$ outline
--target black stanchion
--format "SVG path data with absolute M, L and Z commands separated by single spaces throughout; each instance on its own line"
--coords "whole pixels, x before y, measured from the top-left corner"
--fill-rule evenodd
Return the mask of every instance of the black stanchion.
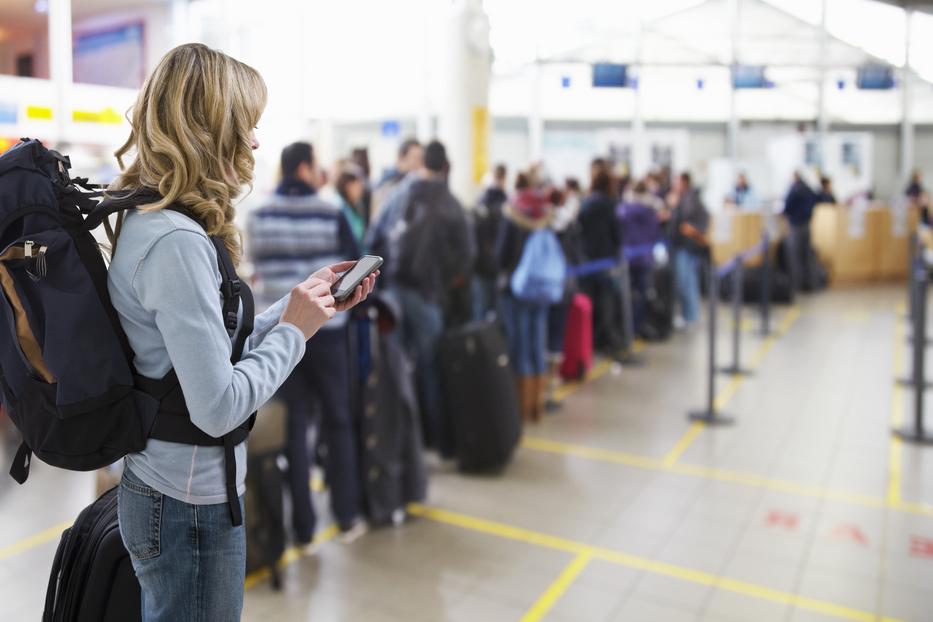
M 772 297 L 772 269 L 770 255 L 770 240 L 769 235 L 765 233 L 762 240 L 762 267 L 760 319 L 760 326 L 759 335 L 763 337 L 768 337 L 771 333 L 770 321 Z
M 925 326 L 926 300 L 921 301 L 920 297 L 926 295 L 926 270 L 921 256 L 917 255 L 913 259 L 908 277 L 909 301 L 910 306 L 907 315 L 910 321 L 911 334 L 907 339 L 912 347 L 914 369 L 909 376 L 896 379 L 897 384 L 904 386 L 914 386 L 919 380 L 916 372 L 917 352 L 923 350 L 929 341 L 925 336 L 925 327 L 922 335 L 917 329 L 919 323 Z M 925 374 L 921 373 L 919 379 L 923 387 L 933 387 L 933 383 L 924 379 Z M 917 293 L 922 287 L 923 293 Z M 922 274 L 924 278 L 917 278 Z M 921 339 L 918 344 L 917 339 Z
M 913 329 L 914 333 L 913 356 L 914 421 L 912 425 L 908 425 L 894 430 L 894 434 L 906 441 L 928 444 L 933 443 L 933 434 L 927 433 L 924 429 L 924 393 L 926 388 L 924 367 L 925 363 L 927 276 L 927 270 L 922 261 L 915 261 L 911 276 L 914 287 Z
M 622 365 L 633 366 L 640 366 L 644 364 L 644 358 L 635 352 L 634 310 L 631 285 L 631 276 L 628 261 L 623 257 L 619 266 L 620 280 L 620 294 L 623 313 L 623 348 L 618 360 Z
M 731 365 L 719 369 L 720 372 L 731 375 L 749 375 L 751 371 L 741 367 L 741 329 L 744 267 L 740 257 L 731 273 L 732 283 L 732 320 L 733 324 L 732 339 L 732 353 L 733 359 Z
M 701 421 L 710 424 L 730 424 L 734 422 L 733 418 L 716 412 L 715 397 L 716 353 L 716 345 L 718 293 L 718 279 L 715 266 L 710 262 L 708 266 L 707 280 L 708 284 L 708 303 L 709 307 L 708 318 L 708 353 L 707 402 L 705 410 L 699 411 L 693 411 L 687 414 L 690 420 Z

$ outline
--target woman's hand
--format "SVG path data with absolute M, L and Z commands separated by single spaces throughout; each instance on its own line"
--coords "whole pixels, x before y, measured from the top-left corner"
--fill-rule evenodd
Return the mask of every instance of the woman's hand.
M 381 272 L 376 271 L 361 282 L 354 292 L 353 296 L 335 304 L 337 311 L 345 311 L 354 307 L 364 301 L 373 290 L 375 286 L 376 279 Z
M 304 335 L 306 340 L 310 339 L 336 312 L 335 301 L 329 290 L 333 282 L 312 277 L 294 288 L 291 293 L 285 310 L 280 321 L 295 325 Z

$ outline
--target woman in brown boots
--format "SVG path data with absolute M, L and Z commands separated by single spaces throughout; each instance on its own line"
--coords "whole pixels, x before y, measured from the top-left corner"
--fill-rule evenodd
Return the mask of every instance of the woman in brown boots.
M 502 303 L 503 316 L 513 368 L 516 372 L 518 392 L 522 415 L 525 422 L 538 423 L 544 413 L 546 392 L 548 387 L 547 362 L 547 320 L 549 304 L 519 297 L 515 292 L 512 276 L 522 259 L 526 243 L 533 233 L 550 227 L 552 212 L 546 192 L 534 187 L 528 175 L 521 172 L 517 177 L 514 196 L 508 207 L 499 246 L 499 258 L 505 284 Z

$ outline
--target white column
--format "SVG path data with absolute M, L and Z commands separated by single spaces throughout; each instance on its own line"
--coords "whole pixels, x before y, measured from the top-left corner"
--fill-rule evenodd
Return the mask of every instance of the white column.
M 829 120 L 826 105 L 826 96 L 827 66 L 826 62 L 828 37 L 827 28 L 827 20 L 828 0 L 822 0 L 820 32 L 820 66 L 818 88 L 818 117 L 817 121 L 818 133 L 819 165 L 822 171 L 825 163 L 826 141 L 829 129 Z
M 422 16 L 422 56 L 421 64 L 422 84 L 421 103 L 416 120 L 416 138 L 423 143 L 430 141 L 434 136 L 434 130 L 432 123 L 430 88 L 430 61 L 431 56 L 430 43 L 430 30 L 432 18 L 436 14 L 428 10 L 428 6 L 423 6 L 419 9 Z
M 733 70 L 738 62 L 738 44 L 740 17 L 739 12 L 740 0 L 730 0 L 731 24 L 731 61 L 729 82 L 730 90 L 730 113 L 728 125 L 728 139 L 727 143 L 728 157 L 734 162 L 738 157 L 738 145 L 739 123 L 737 104 L 737 95 L 733 80 Z
M 530 164 L 543 160 L 544 122 L 541 105 L 541 75 L 543 68 L 537 59 L 532 69 L 532 79 L 530 103 L 528 121 L 529 148 Z
M 190 21 L 189 0 L 172 0 L 170 11 L 171 42 L 173 47 L 186 43 L 192 40 L 189 27 Z
M 911 101 L 912 89 L 912 78 L 910 66 L 911 26 L 913 9 L 907 8 L 905 12 L 905 51 L 904 66 L 902 72 L 902 115 L 900 144 L 901 148 L 900 160 L 901 178 L 902 183 L 906 183 L 909 179 L 914 163 L 914 133 Z
M 71 0 L 49 0 L 48 22 L 50 71 L 50 78 L 55 90 L 55 105 L 53 117 L 57 131 L 57 142 L 67 141 L 71 115 L 71 94 L 73 76 Z
M 489 21 L 483 9 L 481 0 L 454 0 L 447 23 L 447 39 L 444 43 L 446 56 L 444 94 L 439 116 L 439 137 L 445 144 L 451 164 L 450 186 L 455 195 L 466 204 L 472 204 L 478 191 L 480 178 L 488 166 L 489 118 L 488 106 L 492 53 L 489 41 Z
M 634 98 L 633 113 L 631 125 L 632 141 L 632 157 L 630 175 L 634 178 L 640 178 L 646 174 L 650 165 L 650 155 L 648 151 L 643 113 L 642 80 L 641 70 L 643 29 L 642 17 L 639 15 L 636 27 L 635 44 L 635 62 L 633 67 L 637 81 L 637 85 L 633 94 Z

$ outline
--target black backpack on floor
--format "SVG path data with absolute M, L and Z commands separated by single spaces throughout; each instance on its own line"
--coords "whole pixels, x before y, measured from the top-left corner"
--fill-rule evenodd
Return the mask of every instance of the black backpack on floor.
M 74 524 L 63 533 L 55 556 L 46 596 L 42 622 L 132 622 L 141 619 L 141 592 L 129 556 L 120 537 L 117 516 L 117 488 L 112 488 L 81 512 Z
M 106 262 L 91 232 L 101 225 L 109 229 L 108 217 L 161 198 L 146 190 L 100 200 L 102 192 L 93 192 L 86 179 L 69 178 L 70 159 L 44 147 L 39 141 L 25 139 L 0 156 L 0 395 L 10 417 L 24 438 L 9 473 L 19 484 L 27 480 L 32 454 L 54 467 L 87 472 L 113 463 L 127 454 L 143 450 L 148 438 L 189 444 L 224 447 L 228 497 L 233 525 L 242 524 L 235 479 L 236 470 L 234 447 L 247 438 L 253 419 L 221 438 L 210 437 L 191 422 L 177 378 L 172 370 L 162 379 L 148 379 L 134 373 L 134 355 L 108 294 Z M 232 259 L 221 240 L 211 237 L 217 252 L 226 327 L 230 336 L 237 335 L 230 360 L 238 362 L 253 325 L 253 300 L 248 287 L 237 279 Z M 168 207 L 198 221 L 183 206 Z M 237 313 L 242 301 L 243 319 L 239 332 Z

